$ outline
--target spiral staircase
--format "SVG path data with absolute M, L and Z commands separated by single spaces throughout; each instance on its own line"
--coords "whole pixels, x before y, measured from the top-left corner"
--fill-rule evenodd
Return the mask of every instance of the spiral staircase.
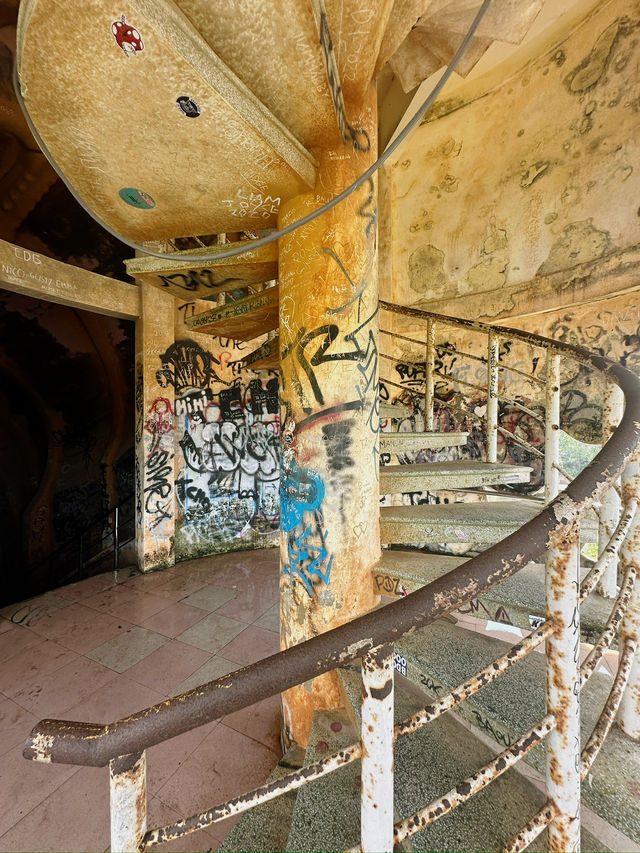
M 381 368 L 381 540 L 386 548 L 370 579 L 376 593 L 399 600 L 321 636 L 132 717 L 105 726 L 48 719 L 37 725 L 24 749 L 27 759 L 110 767 L 113 850 L 147 849 L 253 808 L 225 842 L 228 850 L 414 849 L 423 850 L 525 849 L 549 828 L 548 850 L 578 848 L 580 788 L 586 806 L 639 842 L 640 808 L 630 783 L 640 776 L 640 749 L 612 724 L 620 706 L 627 733 L 639 726 L 627 693 L 638 638 L 637 543 L 638 464 L 632 461 L 640 429 L 640 389 L 635 376 L 601 357 L 531 335 L 380 303 L 382 365 L 410 358 L 424 372 L 421 385 L 397 387 Z M 18 73 L 22 96 L 40 139 L 78 195 L 104 223 L 126 238 L 170 251 L 172 260 L 140 256 L 127 262 L 128 273 L 184 300 L 196 301 L 198 311 L 184 322 L 191 330 L 248 341 L 267 336 L 243 361 L 252 370 L 278 367 L 278 253 L 274 244 L 246 249 L 237 257 L 208 257 L 276 226 L 280 203 L 314 187 L 319 150 L 365 144 L 348 117 L 378 75 L 389 74 L 409 92 L 450 61 L 481 4 L 475 0 L 348 2 L 286 0 L 270 5 L 231 3 L 212 12 L 205 0 L 131 0 L 116 7 L 101 1 L 22 0 L 18 30 Z M 146 830 L 144 750 L 170 737 L 336 668 L 340 677 L 343 708 L 316 712 L 306 751 L 290 749 L 264 787 L 167 826 Z M 572 358 L 625 392 L 624 417 L 609 419 L 612 436 L 592 465 L 560 493 L 557 443 L 561 365 Z M 539 422 L 542 438 L 537 444 L 500 424 L 498 406 L 504 372 L 518 372 L 500 355 L 500 337 L 507 334 L 544 355 L 547 369 L 534 398 L 522 396 L 508 403 Z M 543 0 L 494 0 L 472 39 L 458 72 L 468 74 L 495 41 L 522 42 L 543 6 Z M 439 328 L 482 337 L 481 355 L 465 354 L 481 365 L 482 377 L 474 387 L 459 374 L 438 372 Z M 531 632 L 514 646 L 456 624 L 456 615 L 467 612 Z M 512 769 L 520 757 L 548 775 L 546 793 Z M 613 683 L 596 669 L 612 642 L 620 651 L 620 666 Z M 598 537 L 600 555 L 594 566 L 579 558 L 581 537 Z M 623 506 L 605 525 L 601 508 L 618 488 Z M 590 593 L 613 572 L 615 602 Z M 401 496 L 424 492 L 448 497 L 410 505 Z M 605 849 L 599 840 L 583 830 L 583 849 Z M 593 647 L 583 662 L 573 654 L 582 640 Z

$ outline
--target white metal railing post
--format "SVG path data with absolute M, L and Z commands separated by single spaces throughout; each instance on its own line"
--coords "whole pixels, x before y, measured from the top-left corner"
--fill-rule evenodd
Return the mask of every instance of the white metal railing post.
M 498 414 L 499 363 L 499 353 L 500 341 L 498 335 L 490 330 L 488 342 L 487 375 L 486 448 L 486 461 L 490 463 L 497 462 Z
M 547 690 L 547 713 L 554 715 L 557 724 L 548 737 L 546 778 L 548 798 L 556 810 L 556 816 L 548 827 L 547 850 L 556 853 L 572 853 L 580 850 L 580 774 L 581 764 L 580 741 L 580 653 L 579 566 L 579 526 L 575 524 L 568 531 L 564 528 L 552 537 L 551 547 L 546 556 L 546 619 L 556 622 L 556 631 L 546 640 Z
M 598 537 L 598 554 L 602 554 L 616 527 L 620 518 L 621 504 L 620 496 L 615 488 L 611 487 L 604 493 L 599 514 Z M 624 399 L 622 391 L 615 383 L 609 382 L 606 389 L 603 411 L 602 433 L 602 444 L 606 443 L 621 420 L 624 409 Z M 615 598 L 617 594 L 617 561 L 612 561 L 610 565 L 605 571 L 597 587 L 598 593 L 607 598 Z
M 392 853 L 394 841 L 393 764 L 394 704 L 394 684 L 393 645 L 383 645 L 362 657 L 362 729 L 361 733 L 362 749 L 361 772 L 361 850 L 365 853 Z
M 435 361 L 436 350 L 435 343 L 435 334 L 436 324 L 434 318 L 428 318 L 427 322 L 426 345 L 425 386 L 425 394 L 424 427 L 425 431 L 433 431 L 434 427 L 434 389 L 435 385 L 434 381 Z
M 640 509 L 638 509 L 631 527 L 623 544 L 620 553 L 623 573 L 634 563 L 637 571 L 635 587 L 620 630 L 621 642 L 628 638 L 633 639 L 640 644 Z M 637 648 L 631 669 L 627 686 L 618 711 L 618 727 L 630 738 L 640 741 L 640 653 Z M 637 452 L 622 474 L 622 498 L 624 505 L 630 499 L 640 495 L 640 452 Z
M 133 853 L 139 849 L 146 831 L 147 823 L 146 752 L 121 756 L 109 762 L 110 777 L 110 801 L 111 847 L 112 853 Z
M 545 500 L 548 502 L 556 497 L 559 491 L 559 472 L 557 467 L 559 463 L 560 399 L 560 356 L 548 350 L 546 368 L 545 433 Z

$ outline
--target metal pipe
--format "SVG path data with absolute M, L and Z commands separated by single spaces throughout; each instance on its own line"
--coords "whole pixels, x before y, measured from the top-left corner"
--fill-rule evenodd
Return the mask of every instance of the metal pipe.
M 582 581 L 580 593 L 580 604 L 584 601 L 594 589 L 601 575 L 605 570 L 608 564 L 617 556 L 634 519 L 638 503 L 637 499 L 631 499 L 624 507 L 618 526 L 593 567 Z
M 394 684 L 393 645 L 387 644 L 362 657 L 362 706 L 361 729 L 362 756 L 361 769 L 361 850 L 365 853 L 393 853 L 394 802 L 393 798 L 394 786 L 394 755 L 393 751 L 394 737 Z
M 635 641 L 627 641 L 624 646 L 618 669 L 610 692 L 602 712 L 581 754 L 581 780 L 585 779 L 610 729 L 625 691 L 631 671 L 637 647 Z
M 575 853 L 580 850 L 580 776 L 579 772 L 580 744 L 579 669 L 580 627 L 578 557 L 579 523 L 575 523 L 560 535 L 554 534 L 551 538 L 551 547 L 546 557 L 546 613 L 548 619 L 554 619 L 558 629 L 546 640 L 547 688 L 547 712 L 555 718 L 556 726 L 548 741 L 546 756 L 547 760 L 547 786 L 548 798 L 556 813 L 549 826 L 547 841 L 547 850 L 554 853 Z
M 127 755 L 112 759 L 109 764 L 110 786 L 110 805 L 111 849 L 112 853 L 135 853 L 139 850 L 146 832 L 147 816 L 146 759 L 146 752 Z
M 598 536 L 599 554 L 605 549 L 606 545 L 617 525 L 620 517 L 621 503 L 620 497 L 613 487 L 605 492 L 602 498 L 598 529 Z M 607 383 L 603 408 L 602 443 L 608 441 L 621 419 L 624 409 L 624 400 L 621 390 L 614 382 Z M 615 598 L 617 593 L 617 567 L 612 563 L 604 572 L 598 584 L 598 593 L 606 598 Z
M 540 834 L 549 824 L 556 814 L 553 806 L 547 801 L 526 825 L 502 847 L 501 853 L 518 853 L 528 847 Z
M 435 347 L 435 336 L 436 326 L 431 317 L 427 321 L 426 348 L 426 365 L 424 427 L 425 431 L 433 431 L 434 425 L 434 385 L 435 363 L 436 348 Z
M 553 715 L 548 714 L 509 748 L 501 753 L 493 760 L 445 794 L 396 825 L 394 835 L 394 844 L 398 844 L 408 837 L 424 829 L 439 818 L 456 808 L 505 772 L 554 730 L 555 722 Z
M 547 356 L 546 373 L 546 396 L 545 405 L 546 411 L 545 434 L 545 498 L 548 502 L 557 496 L 559 488 L 559 482 L 557 466 L 559 462 L 560 383 L 560 356 L 549 351 Z
M 631 739 L 640 741 L 640 657 L 637 651 L 632 665 L 627 687 L 622 698 L 618 714 L 618 727 Z M 620 638 L 622 642 L 634 642 L 637 648 L 640 644 L 640 581 L 636 580 L 632 596 L 621 627 Z M 636 577 L 640 576 L 640 510 L 636 509 L 633 521 L 621 549 L 621 563 L 623 571 L 630 566 L 635 567 Z M 622 476 L 622 495 L 624 500 L 637 498 L 640 490 L 640 454 L 636 452 L 632 460 L 627 466 Z
M 489 332 L 488 343 L 487 408 L 486 415 L 486 462 L 491 463 L 497 463 L 498 408 L 499 373 L 498 369 L 500 340 L 498 335 L 493 329 Z
M 541 458 L 545 458 L 545 453 L 524 440 L 519 438 L 513 433 L 499 426 L 498 426 L 496 430 L 508 440 L 513 442 L 524 448 L 529 452 Z

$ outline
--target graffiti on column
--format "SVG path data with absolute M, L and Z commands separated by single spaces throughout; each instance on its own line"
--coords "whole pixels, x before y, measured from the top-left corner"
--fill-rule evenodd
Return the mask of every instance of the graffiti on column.
M 247 547 L 275 534 L 279 527 L 279 426 L 278 379 L 247 378 L 241 375 L 233 355 L 235 347 L 231 341 L 215 339 L 213 354 L 192 340 L 177 340 L 162 356 L 157 378 L 160 387 L 173 386 L 175 398 L 171 414 L 160 398 L 155 403 L 154 418 L 147 421 L 145 428 L 153 435 L 170 435 L 179 466 L 175 481 L 176 515 L 176 551 L 179 556 Z
M 287 554 L 282 563 L 282 574 L 288 574 L 291 578 L 300 580 L 309 596 L 313 595 L 315 585 L 319 583 L 329 585 L 333 558 L 326 546 L 327 533 L 323 525 L 322 505 L 325 495 L 325 485 L 319 473 L 299 466 L 292 457 L 284 463 L 280 487 L 281 517 L 281 528 L 286 536 Z

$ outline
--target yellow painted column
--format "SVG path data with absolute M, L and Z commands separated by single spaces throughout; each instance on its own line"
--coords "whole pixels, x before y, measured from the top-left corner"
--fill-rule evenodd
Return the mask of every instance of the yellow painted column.
M 346 622 L 371 609 L 377 602 L 370 571 L 380 554 L 378 498 L 378 318 L 376 184 L 372 179 L 330 212 L 279 241 L 282 460 L 281 473 L 281 645 L 284 649 Z M 357 148 L 350 145 L 320 152 L 316 191 L 295 198 L 282 206 L 279 224 L 282 228 L 335 196 L 365 170 L 376 157 L 376 94 L 372 87 L 361 107 L 348 109 L 349 120 L 356 129 Z M 335 706 L 338 701 L 337 677 L 331 673 L 283 694 L 285 733 L 302 745 L 306 744 L 314 708 Z
M 174 453 L 174 427 L 173 418 L 174 390 L 171 384 L 162 380 L 161 357 L 174 342 L 174 322 L 175 298 L 146 282 L 140 282 L 141 298 L 141 316 L 136 325 L 136 419 L 135 430 L 136 452 L 136 546 L 138 567 L 143 571 L 174 565 L 175 498 Z

